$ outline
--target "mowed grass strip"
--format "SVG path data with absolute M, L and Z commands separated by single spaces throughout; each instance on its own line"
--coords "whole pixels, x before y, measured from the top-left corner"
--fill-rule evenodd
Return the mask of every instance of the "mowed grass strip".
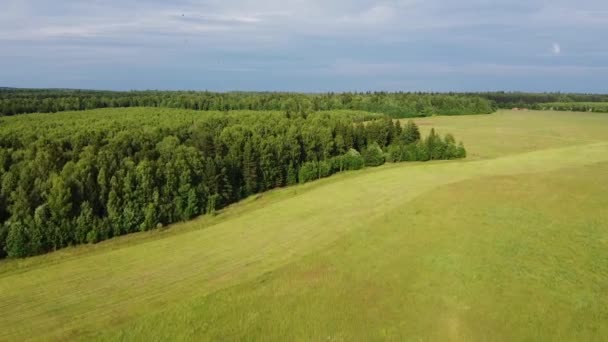
M 214 218 L 206 217 L 174 227 L 167 231 L 138 234 L 90 247 L 86 246 L 23 261 L 0 262 L 0 340 L 53 339 L 87 338 L 119 330 L 118 336 L 136 337 L 120 327 L 131 327 L 145 338 L 144 327 L 156 324 L 168 328 L 173 323 L 170 312 L 195 319 L 190 323 L 199 330 L 184 330 L 183 337 L 204 333 L 208 336 L 237 328 L 224 326 L 225 320 L 218 318 L 217 330 L 204 329 L 215 321 L 181 310 L 199 299 L 221 289 L 251 281 L 311 254 L 333 250 L 336 243 L 357 236 L 364 240 L 377 238 L 374 230 L 382 221 L 390 222 L 397 211 L 407 209 L 431 191 L 445 185 L 482 178 L 546 172 L 595 164 L 608 160 L 608 143 L 602 141 L 599 131 L 608 127 L 608 116 L 578 118 L 579 112 L 556 117 L 557 124 L 545 113 L 534 113 L 532 120 L 551 128 L 546 133 L 538 132 L 538 125 L 525 125 L 516 113 L 504 112 L 496 117 L 482 116 L 451 118 L 427 118 L 438 123 L 440 132 L 454 132 L 475 155 L 471 158 L 482 160 L 393 165 L 340 175 L 316 183 L 275 191 L 236 205 Z M 530 146 L 526 134 L 551 143 Z M 518 131 L 522 138 L 514 139 L 511 134 L 500 134 L 500 130 Z M 488 140 L 486 127 L 495 127 L 495 140 Z M 433 209 L 436 217 L 451 209 L 439 206 Z M 245 314 L 248 309 L 238 306 L 239 296 L 232 310 Z M 402 270 L 395 269 L 381 277 L 401 276 Z M 295 328 L 288 315 L 282 329 Z M 469 120 L 470 130 L 453 118 Z M 291 335 L 305 338 L 307 325 L 302 325 L 301 334 Z M 421 315 L 434 313 L 419 307 L 416 312 Z M 459 206 L 468 206 L 468 197 L 463 197 Z M 391 296 L 378 295 L 379 300 L 394 300 Z M 412 313 L 405 307 L 397 314 L 408 315 Z M 259 327 L 259 338 L 270 332 Z M 338 306 L 334 315 L 346 314 Z M 573 132 L 590 132 L 579 138 Z M 420 326 L 420 336 L 429 332 Z M 396 336 L 394 331 L 387 331 L 385 336 Z M 355 272 L 345 264 L 344 272 Z M 314 269 L 309 277 L 316 278 L 317 273 Z M 460 223 L 444 222 L 447 227 Z M 437 291 L 436 296 L 441 298 L 444 294 Z M 316 313 L 310 305 L 310 314 Z M 489 159 L 498 155 L 506 157 Z

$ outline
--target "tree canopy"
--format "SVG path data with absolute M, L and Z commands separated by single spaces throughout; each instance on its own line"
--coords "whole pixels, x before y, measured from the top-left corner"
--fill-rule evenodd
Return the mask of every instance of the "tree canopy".
M 38 112 L 45 113 L 103 108 L 134 107 L 157 107 L 176 108 L 209 111 L 256 110 L 265 111 L 270 110 L 297 113 L 315 111 L 349 109 L 381 113 L 397 118 L 423 116 L 435 114 L 449 115 L 470 114 L 485 114 L 493 111 L 492 103 L 478 96 L 453 94 L 369 92 L 365 93 L 330 93 L 316 94 L 265 92 L 230 92 L 226 93 L 183 91 L 131 91 L 127 92 L 49 89 L 17 89 L 5 88 L 0 90 L 0 114 L 8 116 L 17 114 Z

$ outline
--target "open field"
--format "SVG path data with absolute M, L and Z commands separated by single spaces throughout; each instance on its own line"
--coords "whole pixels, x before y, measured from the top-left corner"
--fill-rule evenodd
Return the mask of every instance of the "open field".
M 416 120 L 424 134 L 433 127 L 440 133 L 453 133 L 458 140 L 463 140 L 467 148 L 469 159 L 491 158 L 527 152 L 605 141 L 607 132 L 606 123 L 608 119 L 606 115 L 595 113 L 582 113 L 543 111 L 500 111 L 494 114 L 486 116 L 462 116 L 458 117 L 442 116 L 420 119 Z
M 322 340 L 337 341 L 394 339 L 421 340 L 599 340 L 608 334 L 608 169 L 608 115 L 583 113 L 505 111 L 486 116 L 424 118 L 417 121 L 424 130 L 434 127 L 441 133 L 452 133 L 466 144 L 470 158 L 465 161 L 399 164 L 343 174 L 309 184 L 269 192 L 230 207 L 215 217 L 205 217 L 161 231 L 138 234 L 91 246 L 78 247 L 35 258 L 0 263 L 0 340 L 56 339 L 61 340 L 84 339 Z

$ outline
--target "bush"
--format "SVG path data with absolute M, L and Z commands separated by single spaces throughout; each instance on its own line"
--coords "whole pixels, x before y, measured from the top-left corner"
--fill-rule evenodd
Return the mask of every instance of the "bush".
M 219 196 L 218 194 L 214 194 L 210 196 L 207 203 L 206 213 L 213 216 L 216 214 L 216 210 L 219 198 Z
M 287 185 L 293 185 L 297 184 L 298 180 L 297 179 L 297 174 L 296 170 L 293 165 L 293 163 L 290 163 L 287 174 Z
M 318 172 L 317 179 L 325 178 L 330 176 L 334 173 L 336 173 L 332 171 L 332 165 L 330 161 L 321 161 L 317 162 L 317 170 Z
M 444 159 L 444 151 L 446 146 L 444 142 L 439 135 L 436 134 L 434 129 L 431 130 L 425 141 L 426 146 L 428 154 L 430 160 L 439 160 Z
M 377 143 L 372 143 L 365 149 L 362 155 L 366 166 L 370 166 L 373 167 L 382 165 L 385 163 L 385 159 L 383 151 Z
M 315 161 L 307 162 L 303 164 L 299 171 L 298 176 L 300 183 L 305 183 L 319 179 L 328 177 L 337 172 L 334 166 L 335 161 L 332 159 L 327 161 Z
M 457 151 L 456 158 L 466 158 L 467 154 L 467 152 L 462 142 L 460 142 L 458 148 L 457 146 Z
M 365 165 L 365 161 L 361 155 L 358 151 L 354 149 L 350 149 L 347 153 L 340 157 L 341 163 L 341 170 L 357 170 L 362 169 Z
M 386 158 L 388 162 L 392 162 L 393 163 L 403 161 L 403 151 L 405 146 L 401 144 L 393 144 L 388 147 L 388 151 L 387 156 Z
M 298 174 L 298 178 L 300 183 L 305 183 L 318 179 L 318 175 L 317 166 L 316 162 L 312 161 L 314 162 L 307 162 L 302 165 L 300 169 Z
M 300 183 L 306 183 L 318 179 L 325 178 L 342 171 L 351 170 L 357 170 L 362 169 L 365 165 L 365 161 L 359 152 L 351 148 L 348 152 L 343 155 L 332 158 L 328 160 L 307 162 L 302 165 L 298 173 L 298 176 Z

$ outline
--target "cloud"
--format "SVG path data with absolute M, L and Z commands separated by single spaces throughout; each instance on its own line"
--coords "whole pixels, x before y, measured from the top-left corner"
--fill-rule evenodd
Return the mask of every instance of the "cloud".
M 607 67 L 608 46 L 601 41 L 608 33 L 608 3 L 603 0 L 580 0 L 574 3 L 570 0 L 313 0 L 149 0 L 145 1 L 101 0 L 82 1 L 78 0 L 3 0 L 0 16 L 0 80 L 12 84 L 24 79 L 42 78 L 50 70 L 56 70 L 59 84 L 64 74 L 66 80 L 87 79 L 92 81 L 85 87 L 95 87 L 95 77 L 112 72 L 112 66 L 118 65 L 150 75 L 151 87 L 162 88 L 166 72 L 176 87 L 195 84 L 210 89 L 229 80 L 235 89 L 240 87 L 239 79 L 248 77 L 262 88 L 268 84 L 289 90 L 303 84 L 315 84 L 312 75 L 320 82 L 327 84 L 323 71 L 334 78 L 330 84 L 348 86 L 347 77 L 367 79 L 370 85 L 398 77 L 413 77 L 420 79 L 429 74 L 479 77 L 516 75 L 525 79 L 536 72 L 585 72 L 590 68 Z M 200 72 L 194 84 L 179 81 L 192 77 L 193 70 Z M 547 44 L 556 37 L 560 38 L 548 51 Z M 568 54 L 563 54 L 561 46 L 568 46 Z M 546 58 L 549 54 L 562 56 L 558 58 Z M 133 71 L 131 78 L 140 77 Z
M 559 43 L 553 43 L 552 47 L 552 51 L 554 55 L 560 55 L 561 53 L 561 47 Z

